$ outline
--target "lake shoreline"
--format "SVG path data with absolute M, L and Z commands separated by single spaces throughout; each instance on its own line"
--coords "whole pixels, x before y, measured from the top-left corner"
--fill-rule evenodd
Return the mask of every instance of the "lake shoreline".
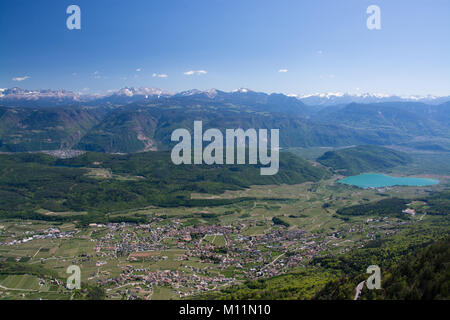
M 422 187 L 431 185 L 435 185 L 440 183 L 440 181 L 436 179 L 423 178 L 413 177 L 397 177 L 379 173 L 366 173 L 354 176 L 350 176 L 343 179 L 337 181 L 338 183 L 355 186 L 365 189 L 372 188 L 379 188 L 399 186 L 411 186 Z

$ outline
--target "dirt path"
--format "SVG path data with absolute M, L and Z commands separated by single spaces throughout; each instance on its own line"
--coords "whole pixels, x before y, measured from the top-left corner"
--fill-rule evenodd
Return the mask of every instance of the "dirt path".
M 34 292 L 36 292 L 39 290 L 31 289 L 26 289 L 12 288 L 8 288 L 4 286 L 0 285 L 0 288 L 5 290 L 18 291 Z
M 282 253 L 282 254 L 276 257 L 273 261 L 266 265 L 261 269 L 261 271 L 268 267 L 268 266 L 272 265 L 280 258 L 286 254 L 284 253 Z

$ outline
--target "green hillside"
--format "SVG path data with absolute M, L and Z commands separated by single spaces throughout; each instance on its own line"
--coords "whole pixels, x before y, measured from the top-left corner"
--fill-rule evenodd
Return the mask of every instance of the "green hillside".
M 382 290 L 376 291 L 363 290 L 361 297 L 363 299 L 378 299 L 401 300 L 429 300 L 433 299 L 450 300 L 450 269 L 449 265 L 450 257 L 450 238 L 436 242 L 407 257 L 400 263 L 391 267 L 383 274 L 384 280 Z
M 406 216 L 401 211 L 407 208 L 407 205 L 411 200 L 395 198 L 388 198 L 373 202 L 346 207 L 338 209 L 336 213 L 343 216 L 368 216 L 372 215 L 381 217 L 382 216 L 393 215 L 401 218 Z M 429 215 L 450 215 L 450 191 L 447 190 L 433 194 L 433 195 L 423 199 L 420 199 L 425 205 L 415 208 L 417 213 L 425 213 Z
M 436 106 L 432 106 L 421 103 L 411 102 L 388 102 L 386 103 L 365 104 L 351 103 L 344 107 L 326 114 L 316 115 L 320 120 L 355 128 L 362 128 L 366 130 L 381 130 L 386 133 L 399 134 L 406 136 L 419 136 L 437 137 L 435 136 L 449 137 L 448 125 L 449 127 L 448 103 Z
M 363 287 L 360 298 L 362 300 L 446 300 L 450 299 L 450 269 L 448 264 L 450 260 L 450 237 L 445 239 L 434 241 L 424 247 L 420 246 L 413 248 L 396 263 L 387 263 L 388 267 L 382 270 L 382 281 L 381 289 L 377 290 L 368 290 L 366 286 Z M 316 295 L 316 299 L 338 300 L 343 299 L 353 299 L 356 285 L 368 277 L 362 273 L 350 273 L 326 284 L 322 290 Z
M 411 157 L 405 153 L 384 147 L 363 145 L 355 147 L 326 152 L 323 156 L 319 157 L 317 161 L 324 165 L 333 169 L 344 175 L 354 175 L 366 172 L 377 171 L 381 171 L 410 163 Z
M 330 110 L 324 113 L 305 105 L 297 99 L 278 94 L 269 95 L 255 92 L 241 93 L 226 93 L 217 91 L 214 99 L 205 94 L 183 95 L 176 95 L 169 97 L 138 97 L 131 99 L 111 96 L 89 102 L 78 102 L 74 104 L 62 104 L 57 107 L 46 100 L 33 103 L 29 101 L 19 100 L 7 107 L 0 106 L 0 151 L 18 152 L 44 150 L 54 150 L 72 148 L 98 152 L 125 153 L 169 149 L 171 145 L 170 136 L 173 130 L 180 128 L 192 128 L 194 120 L 203 120 L 205 130 L 211 128 L 228 129 L 233 128 L 280 129 L 280 147 L 338 147 L 367 144 L 377 145 L 408 144 L 415 142 L 416 137 L 422 144 L 419 148 L 425 150 L 446 151 L 439 145 L 430 146 L 428 142 L 433 140 L 446 142 L 449 137 L 448 103 L 437 106 L 433 106 L 420 103 L 402 103 L 396 102 L 372 104 L 351 104 Z
M 221 193 L 227 190 L 236 190 L 254 185 L 279 184 L 296 184 L 308 181 L 317 181 L 328 176 L 328 172 L 322 168 L 314 167 L 308 162 L 289 153 L 280 153 L 280 169 L 278 174 L 271 176 L 261 176 L 257 165 L 185 165 L 177 166 L 171 163 L 170 152 L 151 152 L 125 155 L 115 155 L 99 153 L 88 153 L 73 159 L 61 160 L 46 155 L 25 153 L 10 155 L 0 155 L 0 217 L 16 217 L 55 220 L 80 218 L 78 212 L 88 211 L 89 215 L 81 218 L 87 220 L 104 219 L 103 214 L 107 212 L 152 205 L 167 206 L 184 206 L 221 203 L 226 200 L 191 200 L 191 192 L 212 193 Z M 55 212 L 73 212 L 74 217 L 37 214 L 39 209 Z
M 322 288 L 331 280 L 335 278 L 334 273 L 321 270 L 314 270 L 306 270 L 268 278 L 264 278 L 256 280 L 250 280 L 241 285 L 232 286 L 216 292 L 206 293 L 200 296 L 195 297 L 196 299 L 213 300 L 304 300 L 313 299 L 315 295 Z
M 73 147 L 95 124 L 97 124 L 105 111 L 99 108 L 94 109 L 74 107 L 32 108 L 10 108 L 0 107 L 0 151 L 13 152 L 65 149 Z
M 248 106 L 225 103 L 196 101 L 185 102 L 178 104 L 171 100 L 165 103 L 151 104 L 134 104 L 113 110 L 96 126 L 83 137 L 75 148 L 84 150 L 100 152 L 135 152 L 155 149 L 166 150 L 172 145 L 170 138 L 173 131 L 179 128 L 184 128 L 192 130 L 194 121 L 203 121 L 204 130 L 211 128 L 217 128 L 223 131 L 231 128 L 280 129 L 280 147 L 343 146 L 357 144 L 382 144 L 402 140 L 400 135 L 391 135 L 373 131 L 356 130 L 352 128 L 343 127 L 336 124 L 328 124 L 303 118 L 299 116 L 273 112 L 263 111 L 258 112 Z
M 192 129 L 194 121 L 203 120 L 204 129 L 215 128 L 223 130 L 233 128 L 280 129 L 280 147 L 343 146 L 359 144 L 387 144 L 406 141 L 401 133 L 392 133 L 375 130 L 359 129 L 308 119 L 303 114 L 280 112 L 274 106 L 262 105 L 241 101 L 230 102 L 208 101 L 198 99 L 178 100 L 173 98 L 168 100 L 137 103 L 124 106 L 66 107 L 41 107 L 37 108 L 13 107 L 0 107 L 0 151 L 17 152 L 66 149 L 71 148 L 97 152 L 128 153 L 155 150 L 168 150 L 171 146 L 170 136 L 175 129 L 182 128 Z

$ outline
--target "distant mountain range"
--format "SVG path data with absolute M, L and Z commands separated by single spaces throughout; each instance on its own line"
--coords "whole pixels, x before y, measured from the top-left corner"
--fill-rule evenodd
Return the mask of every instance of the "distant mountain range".
M 269 94 L 243 89 L 227 92 L 216 90 L 191 90 L 178 93 L 171 93 L 160 89 L 148 88 L 126 88 L 104 95 L 87 95 L 61 90 L 44 90 L 36 91 L 14 88 L 0 90 L 0 151 L 10 152 L 67 149 L 75 149 L 113 153 L 129 153 L 154 150 L 164 150 L 171 147 L 170 134 L 177 128 L 191 129 L 195 120 L 202 120 L 205 128 L 218 128 L 222 130 L 229 128 L 280 128 L 280 147 L 343 146 L 366 144 L 384 145 L 412 143 L 417 141 L 422 144 L 432 140 L 450 141 L 450 101 L 438 105 L 419 102 L 395 101 L 379 103 L 354 103 L 325 106 L 311 106 L 296 97 L 279 94 Z
M 370 103 L 393 102 L 420 102 L 433 105 L 438 105 L 450 101 L 450 96 L 434 96 L 430 95 L 424 96 L 402 96 L 382 94 L 375 94 L 369 93 L 359 94 L 337 93 L 320 93 L 316 94 L 295 96 L 307 105 L 316 106 L 332 106 L 353 103 Z
M 127 87 L 104 94 L 91 94 L 77 93 L 65 90 L 28 90 L 15 87 L 8 89 L 0 89 L 0 103 L 9 104 L 17 102 L 26 103 L 49 103 L 55 105 L 61 105 L 69 103 L 77 104 L 87 102 L 124 103 L 129 103 L 153 98 L 182 97 L 203 97 L 219 101 L 233 100 L 237 98 L 252 99 L 256 101 L 262 102 L 266 100 L 270 97 L 280 99 L 285 99 L 290 101 L 299 100 L 309 106 L 322 107 L 341 105 L 345 105 L 351 103 L 370 103 L 393 102 L 421 102 L 426 104 L 435 105 L 441 104 L 450 101 L 450 96 L 434 96 L 430 95 L 424 96 L 404 96 L 370 93 L 359 94 L 337 93 L 322 93 L 303 95 L 268 94 L 261 92 L 256 92 L 249 89 L 242 88 L 229 92 L 212 89 L 203 91 L 195 89 L 174 93 L 159 88 L 133 87 Z

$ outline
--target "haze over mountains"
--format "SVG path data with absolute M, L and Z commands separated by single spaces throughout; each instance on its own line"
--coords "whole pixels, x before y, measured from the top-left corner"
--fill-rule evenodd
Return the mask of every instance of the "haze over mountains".
M 104 95 L 89 95 L 61 90 L 28 90 L 14 88 L 0 90 L 0 151 L 8 152 L 71 149 L 116 153 L 126 153 L 155 150 L 165 150 L 171 147 L 170 134 L 177 128 L 192 128 L 194 120 L 202 120 L 205 128 L 218 128 L 222 130 L 229 128 L 280 128 L 280 146 L 288 147 L 332 146 L 336 147 L 363 144 L 388 145 L 433 141 L 447 145 L 450 140 L 450 102 L 436 103 L 440 98 L 435 98 L 432 103 L 403 100 L 399 101 L 386 101 L 387 97 L 380 97 L 378 101 L 373 102 L 374 96 L 370 97 L 369 103 L 353 102 L 345 104 L 311 105 L 311 99 L 307 101 L 282 94 L 269 94 L 243 89 L 227 92 L 213 89 L 205 91 L 193 90 L 175 93 L 153 88 L 126 88 Z
M 403 96 L 372 93 L 354 94 L 342 93 L 316 93 L 318 94 L 302 95 L 297 96 L 301 101 L 308 105 L 319 106 L 329 106 L 353 103 L 370 103 L 393 102 L 420 102 L 433 105 L 437 105 L 445 102 L 450 101 L 450 96 L 432 96 L 434 95 L 420 96 L 413 95 L 407 96 Z
M 154 97 L 189 96 L 196 96 L 203 95 L 212 99 L 217 99 L 222 100 L 228 97 L 260 96 L 263 100 L 265 96 L 272 96 L 265 93 L 253 91 L 245 88 L 241 88 L 228 92 L 212 89 L 203 91 L 195 89 L 175 93 L 165 90 L 157 88 L 136 87 L 127 87 L 114 91 L 110 91 L 106 94 L 89 94 L 64 90 L 29 90 L 16 87 L 8 89 L 0 87 L 0 103 L 11 103 L 15 101 L 45 101 L 57 103 L 78 102 L 94 101 L 102 98 L 106 101 L 123 98 L 124 99 L 128 98 L 133 100 L 146 99 Z M 277 94 L 272 95 L 282 96 L 292 98 L 296 98 L 301 101 L 306 105 L 323 107 L 353 103 L 406 102 L 420 102 L 433 105 L 441 104 L 450 100 L 450 96 L 436 96 L 430 95 L 424 96 L 414 95 L 404 96 L 372 93 L 352 94 L 335 92 L 329 93 L 323 93 L 299 95 L 293 94 L 289 95 Z

